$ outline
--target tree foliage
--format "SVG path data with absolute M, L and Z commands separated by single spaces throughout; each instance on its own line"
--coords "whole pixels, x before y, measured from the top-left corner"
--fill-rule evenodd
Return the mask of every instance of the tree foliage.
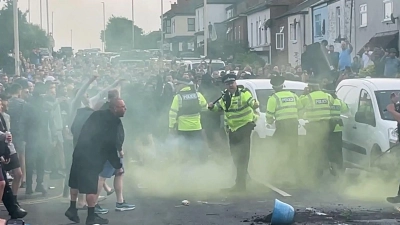
M 132 21 L 124 17 L 118 17 L 112 16 L 108 21 L 106 27 L 105 35 L 105 39 L 106 51 L 111 51 L 132 50 Z M 161 40 L 159 31 L 152 32 L 146 35 L 143 30 L 135 25 L 135 49 L 146 49 L 157 48 L 157 41 Z M 100 31 L 100 38 L 103 42 L 104 36 L 104 31 Z
M 37 48 L 44 47 L 48 47 L 49 41 L 45 31 L 38 26 L 27 22 L 26 16 L 26 12 L 24 13 L 18 10 L 19 14 L 19 37 L 20 51 L 25 54 L 29 53 L 32 49 Z M 13 8 L 12 1 L 7 1 L 3 8 L 0 11 L 0 67 L 2 67 L 1 63 L 7 56 L 8 52 L 13 52 L 14 46 L 14 31 L 13 27 L 14 22 L 13 17 Z

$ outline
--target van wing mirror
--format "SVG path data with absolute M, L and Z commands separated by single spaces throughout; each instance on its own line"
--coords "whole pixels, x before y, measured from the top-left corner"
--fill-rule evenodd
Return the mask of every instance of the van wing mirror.
M 359 123 L 366 123 L 366 119 L 365 112 L 362 112 L 358 111 L 357 113 L 356 111 L 355 117 L 355 121 Z

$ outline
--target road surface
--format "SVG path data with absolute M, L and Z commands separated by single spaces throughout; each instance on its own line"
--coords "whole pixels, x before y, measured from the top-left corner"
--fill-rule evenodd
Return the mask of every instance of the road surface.
M 115 212 L 115 195 L 110 196 L 100 204 L 105 208 L 111 209 L 109 213 L 105 216 L 110 220 L 110 224 L 127 225 L 139 224 L 144 225 L 224 225 L 263 224 L 267 222 L 264 217 L 272 212 L 275 199 L 291 204 L 296 210 L 296 224 L 396 224 L 400 223 L 396 218 L 400 218 L 400 213 L 394 209 L 393 205 L 385 203 L 383 196 L 366 199 L 353 194 L 349 197 L 348 192 L 334 185 L 327 184 L 323 187 L 319 187 L 303 189 L 299 188 L 290 188 L 290 185 L 280 185 L 287 188 L 281 188 L 277 185 L 264 185 L 253 181 L 249 191 L 243 194 L 232 194 L 220 192 L 218 187 L 214 187 L 216 191 L 205 194 L 185 192 L 181 194 L 170 192 L 162 194 L 155 192 L 153 187 L 127 182 L 125 186 L 125 198 L 127 202 L 135 204 L 137 208 L 133 211 Z M 48 196 L 44 197 L 37 195 L 26 198 L 21 193 L 21 206 L 30 213 L 25 219 L 26 223 L 33 225 L 52 225 L 71 224 L 63 215 L 69 204 L 69 200 L 61 198 L 61 181 L 53 181 L 49 183 L 57 188 L 49 190 Z M 85 221 L 87 211 L 80 211 L 81 221 Z M 181 205 L 182 200 L 190 200 L 190 206 Z M 1 218 L 7 218 L 7 213 L 2 207 Z M 370 195 L 380 192 L 376 189 L 364 197 Z M 373 189 L 367 184 L 361 184 L 366 189 Z

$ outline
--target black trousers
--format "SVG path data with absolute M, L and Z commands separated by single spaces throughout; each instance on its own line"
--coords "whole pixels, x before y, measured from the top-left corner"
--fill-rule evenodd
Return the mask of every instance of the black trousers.
M 18 209 L 18 207 L 15 201 L 13 192 L 12 191 L 11 187 L 7 179 L 6 171 L 2 168 L 0 169 L 3 171 L 1 171 L 5 179 L 5 185 L 3 194 L 2 201 L 5 207 L 11 216 L 13 217 L 17 211 Z
M 236 187 L 241 188 L 246 188 L 246 179 L 248 172 L 248 167 L 250 155 L 251 141 L 251 135 L 253 128 L 254 130 L 255 124 L 253 123 L 249 123 L 244 126 L 233 132 L 229 131 L 229 141 L 230 149 L 234 164 L 237 172 L 236 177 Z
M 277 147 L 278 147 L 280 152 L 281 152 L 288 157 L 286 161 L 287 167 L 292 169 L 295 173 L 297 164 L 298 164 L 297 159 L 297 155 L 299 150 L 298 143 L 298 119 L 288 119 L 286 120 L 276 121 L 275 126 L 276 124 L 276 130 L 273 137 Z
M 37 185 L 42 185 L 43 183 L 45 166 L 46 156 L 47 154 L 45 153 L 47 149 L 43 146 L 36 146 L 29 143 L 28 144 L 27 142 L 25 156 L 26 154 L 26 189 L 28 190 L 32 190 L 33 180 L 33 171 L 36 170 L 36 181 Z
M 331 132 L 329 135 L 329 143 L 328 158 L 330 163 L 334 164 L 337 168 L 333 168 L 333 169 L 337 169 L 341 171 L 343 170 L 343 162 L 342 143 L 342 132 Z
M 317 178 L 321 177 L 324 170 L 329 168 L 329 164 L 328 157 L 327 153 L 329 149 L 329 144 L 330 124 L 329 120 L 324 120 L 320 121 L 309 122 L 306 126 L 306 145 L 307 149 L 306 150 L 308 154 L 306 155 L 307 160 L 306 164 L 309 168 L 310 173 Z
M 65 172 L 67 173 L 65 177 L 64 185 L 64 189 L 69 189 L 68 183 L 70 170 L 72 163 L 73 147 L 73 141 L 71 140 L 64 139 L 63 148 L 64 152 L 65 168 L 66 168 Z

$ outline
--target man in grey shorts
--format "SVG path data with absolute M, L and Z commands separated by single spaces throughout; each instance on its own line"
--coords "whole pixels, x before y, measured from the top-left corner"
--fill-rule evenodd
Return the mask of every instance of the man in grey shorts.
M 107 161 L 104 166 L 102 171 L 99 176 L 98 189 L 98 196 L 99 196 L 105 182 L 107 178 L 114 176 L 114 188 L 116 196 L 117 201 L 115 211 L 127 211 L 135 209 L 135 205 L 130 204 L 126 203 L 123 197 L 123 173 L 116 172 L 118 171 L 111 165 L 109 161 Z M 124 129 L 122 123 L 120 123 L 117 133 L 117 148 L 122 166 L 123 164 L 123 159 L 124 153 L 122 147 L 124 140 Z M 102 106 L 100 110 L 105 110 L 109 108 L 109 102 L 114 99 L 119 97 L 119 93 L 115 90 L 111 90 L 108 94 L 108 101 Z M 102 209 L 104 214 L 108 212 L 106 209 Z

